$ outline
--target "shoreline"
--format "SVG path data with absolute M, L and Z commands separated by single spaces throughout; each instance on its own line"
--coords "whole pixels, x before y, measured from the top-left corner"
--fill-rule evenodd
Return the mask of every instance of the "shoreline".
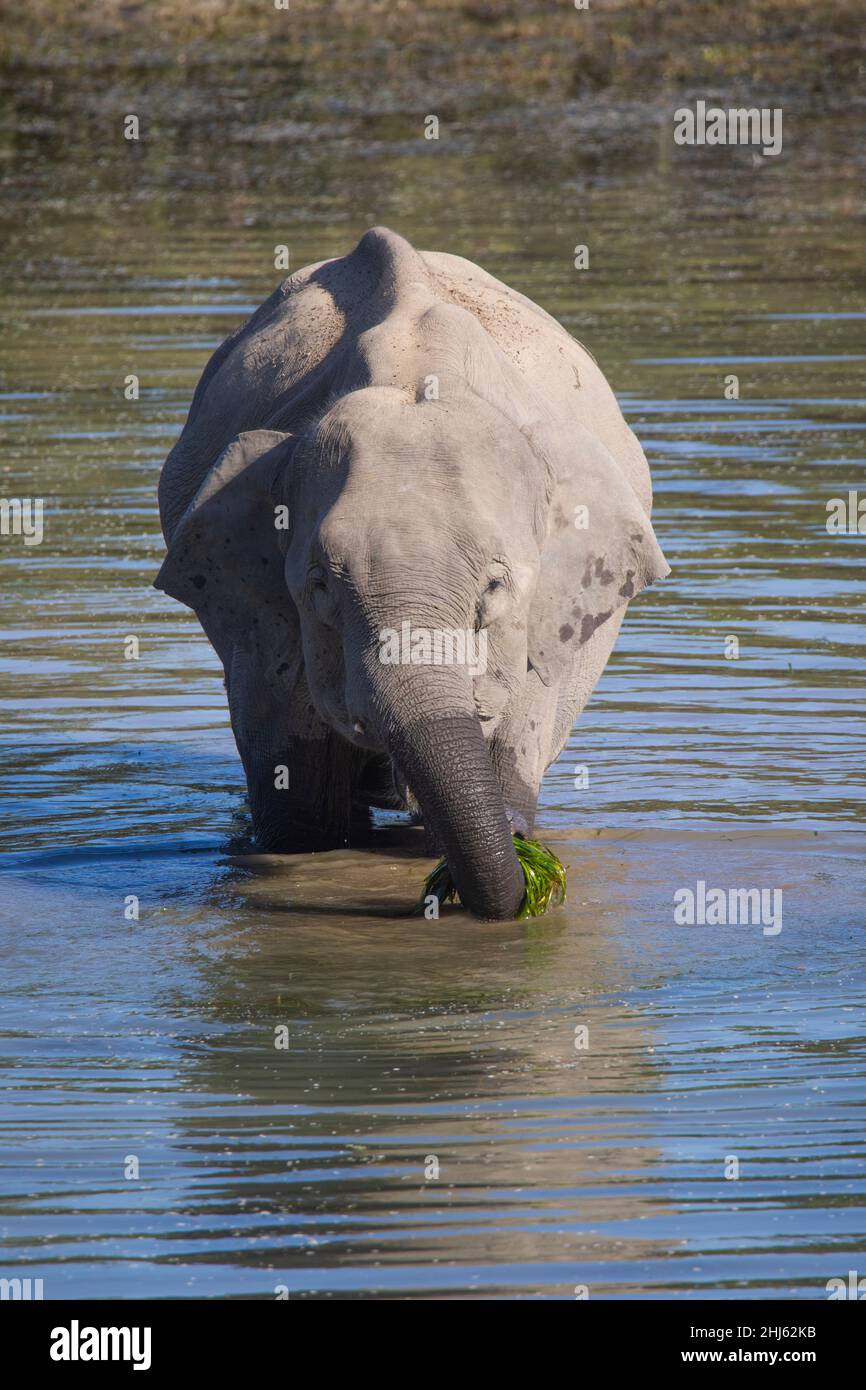
M 263 0 L 83 0 L 74 7 L 58 7 L 50 0 L 0 0 L 0 70 L 7 102 L 19 95 L 49 109 L 98 114 L 136 96 L 163 122 L 174 124 L 207 115 L 229 125 L 251 112 L 274 121 L 282 108 L 381 117 L 401 111 L 438 110 L 443 122 L 520 105 L 545 108 L 588 99 L 635 101 L 661 107 L 692 94 L 714 103 L 768 104 L 785 98 L 803 112 L 862 105 L 863 62 L 858 45 L 863 12 L 858 0 L 752 0 L 735 14 L 711 0 L 666 4 L 592 0 L 588 10 L 515 0 L 430 0 L 422 6 L 385 0 L 344 0 L 323 10 L 319 0 L 291 0 L 287 11 Z

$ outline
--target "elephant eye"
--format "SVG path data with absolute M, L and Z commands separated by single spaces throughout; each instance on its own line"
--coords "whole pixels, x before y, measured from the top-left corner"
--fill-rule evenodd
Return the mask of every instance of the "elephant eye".
M 308 568 L 304 595 L 305 601 L 320 623 L 328 627 L 336 626 L 338 608 L 336 591 L 328 582 L 328 570 L 322 564 L 313 564 Z
M 477 607 L 476 618 L 476 629 L 483 628 L 503 617 L 508 610 L 509 602 L 509 587 L 505 574 L 496 574 L 489 579 L 482 593 Z

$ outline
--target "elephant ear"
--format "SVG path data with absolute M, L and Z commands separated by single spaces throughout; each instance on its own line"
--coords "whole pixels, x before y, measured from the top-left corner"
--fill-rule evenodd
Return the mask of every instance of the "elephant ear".
M 563 673 L 575 653 L 609 617 L 651 583 L 670 572 L 647 515 L 626 478 L 608 450 L 585 430 L 571 431 L 567 447 L 558 447 L 556 442 L 544 444 L 533 434 L 533 445 L 543 453 L 550 473 L 551 501 L 538 581 L 529 617 L 528 634 L 528 659 L 545 685 L 552 685 Z
M 154 586 L 195 610 L 220 655 L 231 646 L 253 651 L 265 644 L 274 656 L 291 645 L 297 649 L 298 617 L 284 580 L 283 555 L 277 523 L 281 518 L 282 477 L 290 461 L 294 440 L 287 434 L 263 430 L 241 433 L 219 456 L 178 524 Z

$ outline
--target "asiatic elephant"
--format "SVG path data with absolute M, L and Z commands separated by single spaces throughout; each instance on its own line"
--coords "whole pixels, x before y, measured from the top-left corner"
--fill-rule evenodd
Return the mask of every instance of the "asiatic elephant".
M 559 752 L 606 664 L 629 599 L 669 570 L 650 525 L 651 483 L 645 457 L 595 360 L 548 314 L 465 258 L 420 251 L 386 228 L 374 228 L 347 254 L 292 274 L 212 356 L 199 382 L 183 432 L 164 465 L 158 493 L 168 551 L 155 585 L 195 610 L 225 669 L 230 716 L 248 785 L 255 835 L 265 851 L 311 851 L 349 844 L 375 804 L 419 809 L 444 853 L 464 905 L 484 919 L 515 916 L 525 889 L 511 831 L 531 832 L 542 776 Z

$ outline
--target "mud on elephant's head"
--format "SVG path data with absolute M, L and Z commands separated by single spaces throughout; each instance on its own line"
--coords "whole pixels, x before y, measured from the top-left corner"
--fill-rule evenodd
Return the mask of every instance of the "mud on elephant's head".
M 539 419 L 521 425 L 459 383 L 430 400 L 387 386 L 351 391 L 296 436 L 262 431 L 242 435 L 223 453 L 178 528 L 157 584 L 196 609 L 218 651 L 228 643 L 257 647 L 272 682 L 303 681 L 320 719 L 357 748 L 389 753 L 404 774 L 444 845 L 463 900 L 486 916 L 510 915 L 523 884 L 512 858 L 506 811 L 487 747 L 530 679 L 555 687 L 568 672 L 578 649 L 611 614 L 667 569 L 646 514 L 610 454 L 586 432 Z

